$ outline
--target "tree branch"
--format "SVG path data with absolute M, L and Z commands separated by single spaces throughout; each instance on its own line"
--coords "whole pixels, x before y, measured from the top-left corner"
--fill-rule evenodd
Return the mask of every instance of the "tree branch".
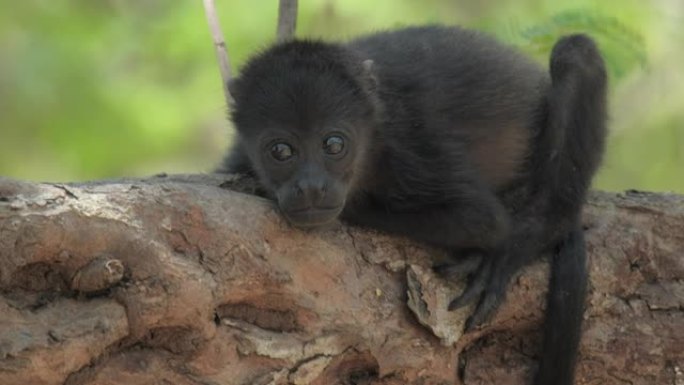
M 294 36 L 296 29 L 298 6 L 298 0 L 280 0 L 279 5 L 277 33 L 277 40 L 281 42 L 292 39 Z
M 444 254 L 413 242 L 338 224 L 320 231 L 292 230 L 267 201 L 238 191 L 252 192 L 255 182 L 233 176 L 205 175 L 164 177 L 64 185 L 29 183 L 0 178 L 0 384 L 132 385 L 165 382 L 184 385 L 394 384 L 429 385 L 462 384 L 528 384 L 535 364 L 548 270 L 544 261 L 529 267 L 510 287 L 507 300 L 491 324 L 484 329 L 460 336 L 466 312 L 445 312 L 447 302 L 461 287 L 438 279 L 430 269 L 430 258 Z M 684 359 L 684 196 L 640 193 L 615 194 L 594 193 L 584 212 L 589 245 L 591 282 L 577 383 L 681 384 Z
M 224 94 L 226 102 L 230 105 L 232 101 L 232 97 L 229 90 L 228 85 L 231 78 L 231 71 L 229 58 L 227 48 L 219 22 L 214 0 L 203 0 L 205 14 L 213 41 L 218 62 L 222 80 Z

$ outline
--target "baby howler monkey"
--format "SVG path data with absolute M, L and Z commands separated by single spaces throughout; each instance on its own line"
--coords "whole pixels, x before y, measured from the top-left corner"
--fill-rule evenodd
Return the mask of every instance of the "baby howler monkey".
M 436 268 L 447 275 L 456 271 L 470 276 L 466 290 L 449 305 L 453 309 L 478 301 L 467 327 L 477 327 L 487 321 L 503 300 L 508 283 L 516 272 L 545 251 L 554 251 L 540 364 L 534 385 L 572 385 L 587 283 L 586 259 L 580 211 L 593 175 L 601 161 L 606 133 L 606 74 L 603 60 L 594 42 L 584 34 L 562 37 L 552 49 L 549 72 L 516 51 L 480 33 L 456 27 L 427 26 L 373 34 L 343 44 L 297 40 L 276 45 L 254 56 L 229 86 L 235 100 L 230 111 L 239 136 L 221 168 L 225 172 L 254 173 L 292 226 L 312 228 L 340 218 L 348 223 L 390 232 L 450 250 L 454 263 Z

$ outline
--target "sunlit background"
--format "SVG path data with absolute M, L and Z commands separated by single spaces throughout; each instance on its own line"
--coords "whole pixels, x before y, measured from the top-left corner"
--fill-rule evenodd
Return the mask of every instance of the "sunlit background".
M 227 122 L 220 77 L 200 0 L 21 0 L 0 0 L 0 175 L 32 180 L 69 181 L 126 176 L 142 176 L 164 171 L 170 173 L 208 171 L 214 168 L 231 139 L 231 127 Z M 684 1 L 680 0 L 560 0 L 301 0 L 297 36 L 346 39 L 365 32 L 421 23 L 457 24 L 484 30 L 524 50 L 545 64 L 552 44 L 562 34 L 581 31 L 596 37 L 609 65 L 611 85 L 611 134 L 604 166 L 595 186 L 608 190 L 637 189 L 684 192 Z M 238 70 L 249 54 L 273 42 L 275 32 L 277 0 L 216 0 L 234 70 Z

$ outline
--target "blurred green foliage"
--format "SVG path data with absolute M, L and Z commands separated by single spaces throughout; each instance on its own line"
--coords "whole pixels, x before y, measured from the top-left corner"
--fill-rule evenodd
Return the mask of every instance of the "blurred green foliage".
M 57 181 L 149 174 L 160 171 L 187 172 L 210 170 L 218 161 L 231 138 L 217 65 L 200 1 L 128 0 L 22 0 L 0 0 L 0 175 L 29 179 Z M 377 30 L 424 23 L 458 24 L 487 31 L 545 63 L 552 45 L 561 34 L 584 31 L 596 38 L 607 60 L 611 78 L 611 135 L 608 153 L 596 185 L 605 189 L 640 189 L 684 191 L 684 72 L 680 64 L 684 58 L 684 2 L 677 0 L 594 0 L 421 0 L 301 0 L 297 36 L 343 39 Z M 235 71 L 249 54 L 273 42 L 278 1 L 216 0 Z

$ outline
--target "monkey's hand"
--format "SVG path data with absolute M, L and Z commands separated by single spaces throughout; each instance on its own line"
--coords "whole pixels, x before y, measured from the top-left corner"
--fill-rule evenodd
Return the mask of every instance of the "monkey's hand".
M 506 280 L 500 273 L 501 269 L 495 267 L 502 262 L 497 260 L 497 254 L 487 255 L 483 253 L 469 253 L 453 263 L 444 264 L 434 267 L 437 273 L 450 280 L 468 277 L 468 283 L 464 291 L 449 303 L 449 310 L 455 310 L 478 300 L 477 306 L 466 323 L 466 332 L 480 327 L 489 321 L 504 299 L 506 284 L 501 281 Z

